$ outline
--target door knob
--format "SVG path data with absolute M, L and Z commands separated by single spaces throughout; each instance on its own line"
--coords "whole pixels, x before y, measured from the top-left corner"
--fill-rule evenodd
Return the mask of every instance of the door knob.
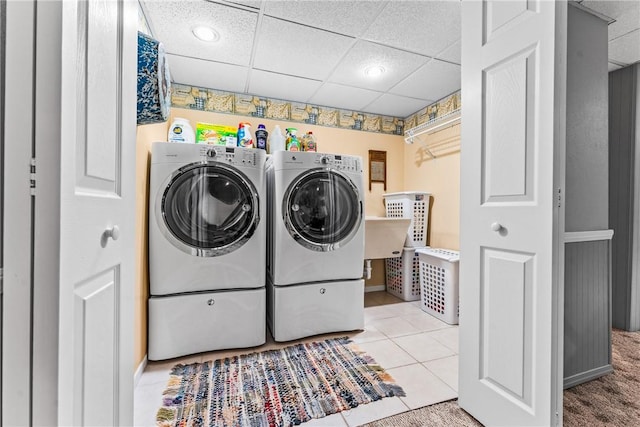
M 109 228 L 104 231 L 104 235 L 106 239 L 111 238 L 115 241 L 120 237 L 120 233 L 119 228 L 116 224 L 111 228 Z
M 501 224 L 497 222 L 493 222 L 491 225 L 491 229 L 496 232 L 500 231 L 502 229 L 502 225 Z

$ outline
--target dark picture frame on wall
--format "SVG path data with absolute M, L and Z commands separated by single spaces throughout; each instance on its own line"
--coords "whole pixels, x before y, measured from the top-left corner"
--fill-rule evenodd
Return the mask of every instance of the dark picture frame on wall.
M 386 151 L 369 150 L 369 192 L 372 188 L 372 183 L 383 183 L 385 192 L 387 188 L 386 183 Z

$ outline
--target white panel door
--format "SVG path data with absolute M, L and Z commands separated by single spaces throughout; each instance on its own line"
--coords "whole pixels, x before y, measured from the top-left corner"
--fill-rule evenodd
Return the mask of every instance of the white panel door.
M 133 401 L 133 328 L 135 168 L 135 120 L 137 48 L 135 3 L 125 0 L 63 1 L 62 24 L 61 177 L 60 312 L 58 425 L 132 425 Z
M 562 317 L 560 260 L 563 256 L 563 248 L 558 239 L 564 229 L 556 194 L 563 184 L 562 158 L 565 136 L 554 126 L 564 127 L 564 101 L 566 22 L 566 3 L 545 1 L 471 1 L 462 3 L 462 91 L 464 100 L 462 114 L 461 186 L 460 338 L 459 405 L 485 425 L 524 426 L 556 425 L 561 420 L 562 398 L 561 346 L 558 339 Z

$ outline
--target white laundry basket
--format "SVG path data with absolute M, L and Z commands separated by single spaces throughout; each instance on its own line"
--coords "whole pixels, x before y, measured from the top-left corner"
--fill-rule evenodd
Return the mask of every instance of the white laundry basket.
M 386 276 L 386 288 L 387 292 L 400 298 L 405 301 L 416 301 L 420 299 L 421 293 L 419 263 L 419 257 L 416 252 L 416 248 L 409 247 L 405 247 L 401 257 L 385 258 Z
M 419 259 L 421 294 L 421 309 L 439 319 L 449 324 L 458 324 L 459 314 L 459 252 L 447 249 L 433 248 L 416 249 Z
M 423 247 L 427 246 L 427 237 L 429 221 L 429 208 L 430 192 L 411 192 L 389 193 L 383 194 L 386 210 L 386 216 L 392 218 L 410 218 L 411 222 L 409 227 L 405 246 L 410 247 Z

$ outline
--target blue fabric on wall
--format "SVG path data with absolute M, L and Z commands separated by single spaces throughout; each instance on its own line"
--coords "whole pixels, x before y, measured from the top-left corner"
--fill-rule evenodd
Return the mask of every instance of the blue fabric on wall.
M 137 125 L 165 122 L 169 118 L 171 84 L 169 68 L 162 43 L 157 41 L 143 33 L 138 32 L 138 63 L 137 86 Z

